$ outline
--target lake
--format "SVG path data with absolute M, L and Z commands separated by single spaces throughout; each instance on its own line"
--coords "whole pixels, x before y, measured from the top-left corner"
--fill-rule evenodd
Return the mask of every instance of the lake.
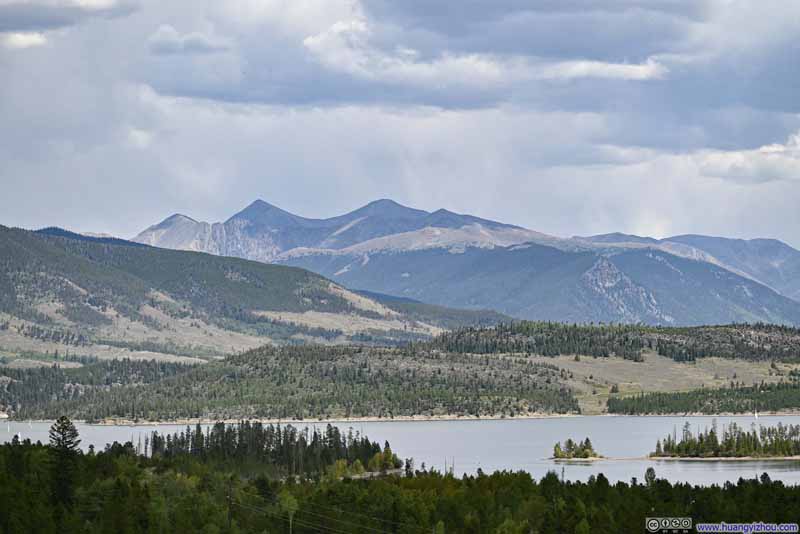
M 659 478 L 696 484 L 722 484 L 742 477 L 752 478 L 766 471 L 773 480 L 781 480 L 788 484 L 800 484 L 800 461 L 699 462 L 639 459 L 653 450 L 657 440 L 676 430 L 679 436 L 685 422 L 689 421 L 693 432 L 709 428 L 715 418 L 720 429 L 734 421 L 748 430 L 754 421 L 759 425 L 800 424 L 800 416 L 761 416 L 757 421 L 751 416 L 721 417 L 667 417 L 581 416 L 575 417 L 533 419 L 434 421 L 391 421 L 335 424 L 345 431 L 351 428 L 382 444 L 387 439 L 400 458 L 414 458 L 416 468 L 423 463 L 440 471 L 453 464 L 456 474 L 475 473 L 479 468 L 488 473 L 497 470 L 524 470 L 539 478 L 549 471 L 555 471 L 571 480 L 586 480 L 590 475 L 602 473 L 612 482 L 627 481 L 636 476 L 642 482 L 647 467 L 653 466 Z M 164 433 L 184 430 L 184 425 L 105 426 L 77 424 L 84 449 L 93 444 L 98 451 L 111 441 L 132 441 L 136 443 L 154 430 Z M 590 464 L 558 463 L 548 460 L 555 442 L 568 439 L 582 440 L 589 436 L 597 452 L 612 459 L 598 461 Z M 24 439 L 47 441 L 50 423 L 2 422 L 0 426 L 0 441 L 10 441 L 17 432 Z M 323 428 L 327 422 L 295 424 Z

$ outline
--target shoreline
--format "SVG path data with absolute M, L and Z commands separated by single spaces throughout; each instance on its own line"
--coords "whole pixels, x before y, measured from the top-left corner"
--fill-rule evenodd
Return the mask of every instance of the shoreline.
M 73 420 L 77 423 L 89 426 L 128 426 L 209 425 L 219 422 L 234 424 L 242 421 L 259 422 L 263 424 L 287 424 L 296 425 L 350 423 L 430 422 L 463 421 L 482 421 L 527 420 L 600 417 L 626 417 L 633 418 L 678 417 L 682 418 L 717 417 L 753 417 L 753 414 L 729 413 L 704 414 L 700 413 L 652 414 L 629 415 L 625 414 L 580 414 L 570 413 L 564 414 L 532 413 L 523 415 L 507 416 L 500 415 L 484 416 L 458 415 L 421 415 L 386 417 L 371 416 L 355 417 L 342 417 L 297 419 L 242 417 L 221 419 L 207 418 L 181 418 L 173 420 L 134 420 L 123 418 L 111 418 L 95 422 L 79 419 Z M 53 423 L 55 419 L 12 419 L 0 413 L 0 421 L 23 423 Z M 766 417 L 787 416 L 800 416 L 800 411 L 763 412 L 758 415 Z
M 301 419 L 263 418 L 229 418 L 225 419 L 185 418 L 173 420 L 141 421 L 135 421 L 127 419 L 109 419 L 98 422 L 88 423 L 82 420 L 76 421 L 83 424 L 93 426 L 148 426 L 171 425 L 212 425 L 219 422 L 230 424 L 234 424 L 242 421 L 257 422 L 264 424 L 308 425 L 317 424 L 354 423 L 429 422 L 464 421 L 526 420 L 549 419 L 581 417 L 581 414 L 543 414 L 529 414 L 514 416 L 503 416 L 499 415 L 489 416 L 442 415 L 426 416 L 417 415 L 409 416 L 381 417 L 375 416 L 353 417 L 335 417 L 322 419 L 316 418 Z
M 725 412 L 709 414 L 698 412 L 685 412 L 683 413 L 669 413 L 647 414 L 633 414 L 611 413 L 595 414 L 600 416 L 617 417 L 751 417 L 756 418 L 752 412 L 742 412 L 738 413 L 730 412 Z M 800 410 L 789 410 L 785 411 L 759 412 L 758 416 L 770 417 L 775 416 L 800 416 Z
M 679 461 L 702 462 L 733 462 L 740 461 L 744 462 L 763 461 L 800 461 L 800 455 L 796 455 L 792 456 L 755 456 L 733 457 L 646 457 L 646 459 L 656 461 Z
M 710 462 L 748 462 L 771 461 L 800 461 L 800 455 L 792 456 L 765 456 L 761 457 L 757 456 L 735 457 L 659 457 L 645 456 L 623 457 L 603 457 L 581 458 L 559 458 L 549 457 L 544 459 L 556 463 L 576 463 L 591 464 L 595 462 L 606 461 L 667 461 Z

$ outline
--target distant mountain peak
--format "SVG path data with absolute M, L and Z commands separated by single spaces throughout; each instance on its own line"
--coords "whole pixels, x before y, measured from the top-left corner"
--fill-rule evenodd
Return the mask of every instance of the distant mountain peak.
M 295 225 L 304 220 L 304 218 L 293 214 L 261 199 L 257 199 L 240 211 L 228 219 L 228 221 L 244 220 L 257 226 Z
M 357 216 L 380 216 L 398 218 L 420 218 L 428 215 L 428 212 L 408 207 L 390 199 L 384 198 L 370 202 L 362 207 L 346 215 L 346 217 Z
M 234 216 L 245 214 L 256 213 L 261 213 L 275 210 L 277 211 L 286 212 L 280 208 L 261 199 L 257 199 L 252 202 Z
M 184 214 L 178 213 L 176 213 L 166 218 L 163 222 L 169 222 L 173 221 L 186 220 L 192 222 L 199 222 L 194 219 Z
M 262 199 L 257 199 L 254 201 L 245 208 L 245 210 L 250 209 L 261 209 L 259 210 L 268 209 L 281 209 L 276 206 L 267 202 Z
M 629 243 L 652 244 L 658 244 L 660 240 L 650 237 L 646 237 L 618 232 L 612 232 L 614 233 L 601 234 L 589 236 L 574 236 L 574 239 L 577 239 L 587 241 L 594 243 Z
M 169 216 L 160 222 L 148 228 L 147 230 L 152 230 L 167 229 L 183 223 L 197 224 L 201 224 L 200 222 L 186 215 L 180 213 L 176 213 Z
M 383 198 L 372 201 L 365 205 L 365 207 L 397 207 L 406 208 L 406 207 L 391 199 L 386 198 Z

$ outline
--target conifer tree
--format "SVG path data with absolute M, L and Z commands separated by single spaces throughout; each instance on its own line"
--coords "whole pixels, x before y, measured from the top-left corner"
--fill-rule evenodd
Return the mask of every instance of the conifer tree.
M 80 451 L 79 446 L 81 441 L 77 429 L 67 416 L 60 416 L 49 430 L 53 487 L 52 492 L 53 499 L 56 504 L 70 509 L 72 503 L 75 472 L 76 458 Z

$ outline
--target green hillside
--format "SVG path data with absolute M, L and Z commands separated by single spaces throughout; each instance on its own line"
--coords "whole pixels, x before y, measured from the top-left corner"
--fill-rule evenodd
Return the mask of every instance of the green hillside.
M 0 348 L 12 353 L 65 351 L 57 345 L 71 345 L 73 353 L 88 354 L 79 347 L 101 344 L 122 349 L 188 354 L 218 355 L 262 345 L 266 338 L 280 342 L 347 340 L 357 335 L 377 342 L 396 343 L 427 336 L 435 330 L 358 294 L 354 294 L 318 275 L 302 269 L 198 253 L 161 249 L 115 239 L 89 238 L 54 228 L 36 232 L 0 227 Z M 308 311 L 326 319 L 318 324 L 303 319 Z
M 561 372 L 552 365 L 532 362 L 524 358 L 506 359 L 393 348 L 309 346 L 264 347 L 198 366 L 136 362 L 83 361 L 84 367 L 66 370 L 58 366 L 36 369 L 11 369 L 0 365 L 0 409 L 19 419 L 54 418 L 61 414 L 92 421 L 108 418 L 163 420 L 186 418 L 225 419 L 254 417 L 287 419 L 458 415 L 463 416 L 515 416 L 533 413 L 559 413 L 578 412 L 578 405 L 572 393 L 560 384 Z
M 424 345 L 452 352 L 485 354 L 498 353 L 525 353 L 531 355 L 552 356 L 577 354 L 600 357 L 616 356 L 633 360 L 641 360 L 645 352 L 654 352 L 680 362 L 690 362 L 699 358 L 712 357 L 765 361 L 800 362 L 800 329 L 786 326 L 763 324 L 740 324 L 692 327 L 657 327 L 638 325 L 587 325 L 524 321 L 501 324 L 493 328 L 466 328 L 444 333 Z

